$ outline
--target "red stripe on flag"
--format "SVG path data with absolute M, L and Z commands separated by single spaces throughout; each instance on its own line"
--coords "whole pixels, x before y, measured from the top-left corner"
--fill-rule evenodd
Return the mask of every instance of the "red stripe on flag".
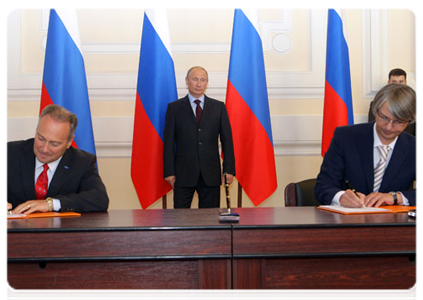
M 42 88 L 40 104 L 40 109 L 39 114 L 41 114 L 45 107 L 49 105 L 53 105 L 54 103 L 51 98 L 43 82 L 42 84 Z M 73 147 L 78 148 L 75 142 L 75 140 L 73 140 L 72 145 Z
M 244 190 L 256 207 L 269 197 L 277 189 L 276 172 L 274 161 L 274 151 L 271 143 L 265 130 L 255 115 L 231 83 L 228 80 L 227 95 L 226 99 L 232 99 L 226 103 L 227 108 L 230 119 L 233 136 L 237 178 Z M 256 180 L 259 176 L 259 181 Z
M 324 111 L 323 116 L 323 123 L 322 146 L 322 156 L 324 156 L 330 145 L 333 135 L 335 129 L 339 126 L 343 126 L 348 125 L 348 109 L 345 103 L 342 99 L 330 85 L 325 81 Z
M 43 111 L 46 106 L 54 104 L 43 82 L 42 85 L 42 89 L 40 105 L 40 109 L 39 114 Z
M 170 185 L 165 182 L 163 178 L 163 143 L 147 115 L 141 101 L 138 92 L 137 94 L 134 123 L 134 131 L 131 166 L 131 177 L 137 193 L 141 206 L 145 209 L 155 202 L 172 189 Z

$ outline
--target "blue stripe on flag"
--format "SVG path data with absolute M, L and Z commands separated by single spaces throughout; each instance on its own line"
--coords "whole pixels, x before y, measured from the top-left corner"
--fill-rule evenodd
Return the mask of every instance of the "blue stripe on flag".
M 138 81 L 137 84 L 137 90 L 144 108 L 151 122 L 162 140 L 163 140 L 165 115 L 167 108 L 167 104 L 177 99 L 176 82 L 174 72 L 174 64 L 171 56 L 148 18 L 147 14 L 144 14 L 143 32 L 141 44 Z
M 75 142 L 79 148 L 89 152 L 95 154 L 95 150 L 87 86 L 84 63 L 82 55 L 79 50 L 56 11 L 53 8 L 50 13 L 44 70 L 43 81 L 53 103 L 64 107 L 77 115 L 78 120 L 78 124 L 75 136 Z
M 234 26 L 232 37 L 231 54 L 230 58 L 229 79 L 235 88 L 261 123 L 273 145 L 267 90 L 261 38 L 252 23 L 240 9 L 235 9 Z
M 342 19 L 334 9 L 329 9 L 328 16 L 327 48 L 326 67 L 326 80 L 346 104 L 348 111 L 348 116 L 349 124 L 353 124 L 353 113 L 351 91 L 350 69 L 348 45 L 344 36 Z

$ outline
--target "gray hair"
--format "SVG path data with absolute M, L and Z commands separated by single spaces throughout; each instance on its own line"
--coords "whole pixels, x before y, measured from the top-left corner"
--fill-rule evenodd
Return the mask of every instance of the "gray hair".
M 206 74 L 208 80 L 208 73 L 205 68 L 204 68 L 200 66 L 194 66 L 190 68 L 187 72 L 186 78 L 188 78 L 192 70 L 196 69 L 200 69 L 204 71 Z
M 385 102 L 388 102 L 388 108 L 391 114 L 397 119 L 405 121 L 414 122 L 416 114 L 416 94 L 414 90 L 407 85 L 399 84 L 388 84 L 381 89 L 376 95 L 373 101 L 372 111 L 375 116 L 379 113 L 380 109 Z
M 75 114 L 69 111 L 63 107 L 58 105 L 47 105 L 43 110 L 39 117 L 39 122 L 44 116 L 48 115 L 54 120 L 57 122 L 68 122 L 70 127 L 70 132 L 68 137 L 68 141 L 70 141 L 74 135 L 77 127 L 78 121 L 78 120 Z

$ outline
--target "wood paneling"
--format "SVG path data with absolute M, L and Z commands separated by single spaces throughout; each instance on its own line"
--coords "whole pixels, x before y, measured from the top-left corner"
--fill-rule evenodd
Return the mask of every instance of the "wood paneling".
M 218 222 L 218 209 L 155 210 L 111 211 L 107 213 L 87 213 L 78 218 L 59 218 L 8 220 L 8 281 L 13 288 L 22 289 L 257 289 L 409 289 L 416 283 L 415 251 L 416 247 L 415 219 L 409 219 L 406 214 L 343 215 L 322 211 L 312 207 L 287 207 L 283 208 L 239 208 L 233 209 L 240 214 L 240 223 L 222 224 Z

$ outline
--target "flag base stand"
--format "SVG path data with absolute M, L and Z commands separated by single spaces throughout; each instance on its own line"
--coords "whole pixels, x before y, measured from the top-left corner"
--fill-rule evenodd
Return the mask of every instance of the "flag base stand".
M 219 215 L 219 222 L 222 223 L 235 223 L 239 222 L 239 214 L 231 211 L 231 205 L 229 191 L 229 185 L 227 179 L 227 175 L 225 172 L 224 176 L 225 190 L 226 194 L 227 206 L 227 211 L 225 212 L 221 212 Z
M 226 212 L 223 212 L 219 214 L 219 222 L 222 223 L 235 223 L 239 222 L 240 217 L 238 213 L 231 212 L 230 209 Z

